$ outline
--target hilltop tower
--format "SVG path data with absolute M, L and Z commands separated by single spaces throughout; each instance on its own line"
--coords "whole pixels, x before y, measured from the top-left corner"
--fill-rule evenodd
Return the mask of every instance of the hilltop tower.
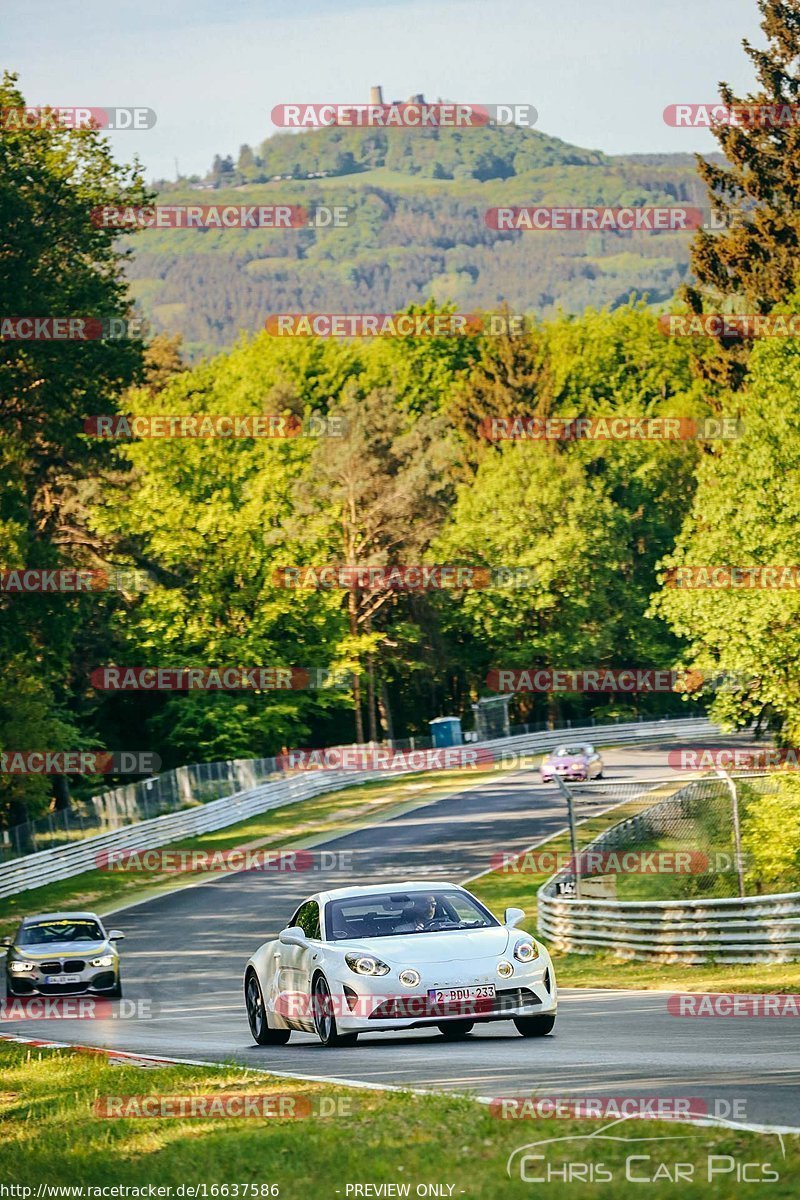
M 383 105 L 384 101 L 383 100 L 382 85 L 377 85 L 370 88 L 370 104 L 375 105 Z

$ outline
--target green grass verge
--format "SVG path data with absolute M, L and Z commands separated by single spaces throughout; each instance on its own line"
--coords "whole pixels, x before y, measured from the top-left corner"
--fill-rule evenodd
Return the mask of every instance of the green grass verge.
M 192 838 L 169 843 L 169 849 L 220 851 L 245 846 L 275 848 L 298 846 L 319 838 L 333 837 L 431 800 L 467 789 L 488 781 L 483 771 L 453 770 L 421 773 L 398 780 L 396 776 L 326 794 L 260 814 L 236 824 Z M 48 884 L 0 900 L 0 937 L 13 933 L 21 917 L 28 913 L 74 909 L 105 911 L 198 879 L 199 875 L 143 871 L 116 871 L 94 870 L 69 879 Z
M 686 992 L 758 993 L 800 994 L 800 962 L 781 964 L 701 964 L 693 966 L 682 964 L 623 960 L 609 952 L 589 954 L 559 954 L 551 951 L 560 987 L 653 989 Z
M 708 1180 L 709 1156 L 731 1156 L 735 1163 L 767 1164 L 780 1176 L 767 1190 L 777 1200 L 796 1195 L 800 1150 L 797 1136 L 784 1137 L 785 1158 L 777 1135 L 687 1126 L 676 1122 L 628 1121 L 609 1132 L 629 1138 L 679 1138 L 661 1142 L 587 1140 L 607 1122 L 561 1118 L 500 1120 L 489 1107 L 464 1098 L 357 1090 L 277 1078 L 236 1068 L 171 1067 L 143 1070 L 133 1065 L 110 1065 L 102 1055 L 36 1049 L 0 1042 L 0 1181 L 36 1191 L 39 1186 L 81 1186 L 86 1199 L 89 1187 L 171 1187 L 173 1198 L 205 1183 L 207 1196 L 246 1196 L 266 1196 L 263 1186 L 275 1185 L 282 1200 L 346 1200 L 348 1185 L 374 1185 L 365 1195 L 381 1195 L 380 1184 L 408 1185 L 412 1198 L 419 1184 L 444 1186 L 438 1195 L 492 1200 L 538 1194 L 530 1182 L 506 1174 L 507 1156 L 526 1143 L 551 1138 L 577 1139 L 537 1148 L 546 1161 L 525 1164 L 533 1176 L 568 1163 L 601 1165 L 614 1181 L 588 1184 L 555 1180 L 547 1185 L 548 1197 L 640 1196 L 642 1183 L 626 1182 L 626 1159 L 640 1155 L 630 1172 L 652 1177 L 660 1165 L 689 1164 L 694 1178 L 678 1185 L 663 1178 L 646 1189 L 649 1197 L 762 1197 L 763 1183 L 736 1183 L 734 1170 Z M 104 1118 L 96 1112 L 109 1096 L 249 1096 L 270 1094 L 315 1112 L 322 1104 L 336 1115 L 295 1118 Z

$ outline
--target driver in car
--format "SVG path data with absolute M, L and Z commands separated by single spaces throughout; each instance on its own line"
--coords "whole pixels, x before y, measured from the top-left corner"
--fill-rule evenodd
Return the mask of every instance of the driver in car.
M 407 922 L 410 931 L 424 931 L 430 928 L 435 920 L 437 905 L 436 897 L 431 894 L 424 894 L 415 898 L 408 913 Z

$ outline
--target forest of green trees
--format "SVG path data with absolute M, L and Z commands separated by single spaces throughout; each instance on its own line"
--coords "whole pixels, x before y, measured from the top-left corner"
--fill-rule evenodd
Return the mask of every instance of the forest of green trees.
M 134 567 L 146 575 L 148 588 L 75 594 L 0 594 L 0 748 L 136 747 L 156 750 L 165 764 L 276 754 L 284 747 L 414 735 L 438 714 L 468 715 L 492 667 L 686 667 L 735 673 L 749 682 L 702 699 L 734 726 L 765 715 L 787 740 L 800 735 L 797 590 L 682 591 L 664 585 L 669 570 L 685 564 L 794 564 L 800 495 L 800 348 L 791 337 L 744 343 L 664 336 L 649 305 L 637 300 L 536 319 L 524 333 L 498 336 L 338 339 L 244 335 L 226 351 L 188 365 L 178 337 L 61 342 L 2 342 L 0 556 L 1 568 Z M 5 311 L 26 314 L 123 316 L 132 310 L 128 276 L 135 237 L 94 226 L 85 217 L 98 204 L 152 202 L 138 169 L 117 165 L 96 130 L 32 129 L 6 132 L 0 142 L 0 210 L 7 248 L 0 260 Z M 722 232 L 697 234 L 692 249 L 692 278 L 673 304 L 696 311 L 799 312 L 800 225 L 793 188 L 800 154 L 798 130 L 721 130 L 717 136 L 726 162 L 701 165 L 699 177 L 721 213 L 745 215 Z M 104 693 L 91 686 L 91 671 L 108 664 L 172 667 L 273 666 L 337 668 L 355 675 L 358 686 L 278 692 Z M 743 436 L 727 441 L 488 441 L 480 434 L 484 417 L 513 415 L 741 418 Z M 529 568 L 527 586 L 436 592 L 290 590 L 275 585 L 275 572 L 289 564 L 383 565 L 418 563 Z M 84 431 L 87 417 L 112 414 L 317 414 L 341 419 L 342 437 L 102 440 Z M 620 712 L 672 710 L 699 697 L 525 696 L 513 700 L 516 721 L 581 716 L 595 703 Z M 796 96 L 800 27 L 765 5 L 769 54 L 756 62 L 763 97 Z M 0 820 L 16 821 L 50 804 L 52 782 L 37 776 L 7 776 Z M 348 283 L 346 258 L 336 267 L 343 289 L 334 311 L 387 309 Z M 418 301 L 427 313 L 470 301 L 469 288 Z M 23 105 L 14 76 L 5 77 L 0 107 Z M 469 308 L 497 308 L 514 297 L 498 289 L 494 304 L 476 301 Z M 485 227 L 476 226 L 476 252 L 485 250 Z M 302 260 L 286 256 L 287 279 Z M 251 274 L 231 261 L 239 282 Z

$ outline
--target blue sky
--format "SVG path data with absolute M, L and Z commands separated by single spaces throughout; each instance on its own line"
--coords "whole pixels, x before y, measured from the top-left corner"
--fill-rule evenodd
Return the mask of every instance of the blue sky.
M 370 84 L 382 83 L 386 99 L 423 91 L 426 97 L 481 103 L 531 103 L 539 110 L 539 128 L 564 140 L 612 153 L 711 150 L 714 144 L 707 132 L 667 129 L 661 115 L 667 103 L 713 101 L 721 78 L 745 92 L 753 81 L 740 38 L 761 42 L 756 0 L 513 0 L 200 0 L 83 0 L 76 6 L 57 0 L 31 0 L 13 7 L 5 0 L 2 64 L 18 72 L 28 104 L 135 105 L 154 108 L 159 116 L 153 130 L 115 134 L 112 140 L 118 158 L 140 157 L 149 176 L 174 176 L 176 156 L 183 173 L 205 173 L 215 152 L 236 154 L 241 143 L 257 144 L 272 131 L 269 115 L 274 104 L 295 101 L 352 101 L 367 98 Z

